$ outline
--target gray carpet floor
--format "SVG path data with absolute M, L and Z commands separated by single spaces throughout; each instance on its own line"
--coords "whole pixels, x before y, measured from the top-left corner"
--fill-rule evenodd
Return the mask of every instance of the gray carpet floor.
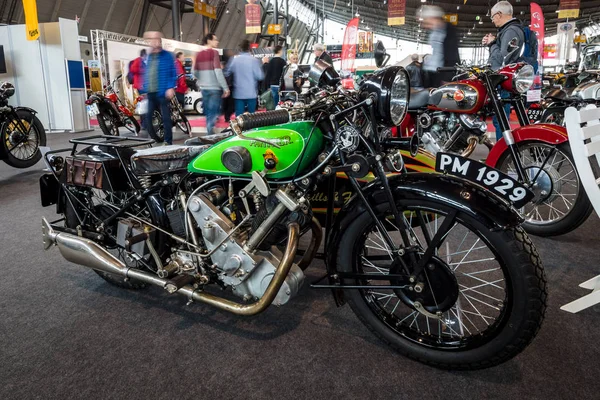
M 599 348 L 600 305 L 574 315 L 559 310 L 560 306 L 587 293 L 578 284 L 599 273 L 600 224 L 595 213 L 578 231 L 552 239 L 533 238 L 543 260 L 549 284 L 549 306 L 544 326 L 531 346 L 516 358 L 492 369 L 472 372 L 447 372 L 428 367 L 395 354 L 368 332 L 347 306 L 336 308 L 329 292 L 312 290 L 306 284 L 298 296 L 283 308 L 271 308 L 257 317 L 245 318 L 230 315 L 199 304 L 186 305 L 182 297 L 168 295 L 160 289 L 126 291 L 108 284 L 91 271 L 64 261 L 56 249 L 46 252 L 42 248 L 40 222 L 42 216 L 54 217 L 54 209 L 40 207 L 38 181 L 42 164 L 26 170 L 12 169 L 0 161 L 0 399 L 339 399 L 596 399 L 600 397 Z M 54 148 L 66 143 L 70 134 L 49 134 L 49 144 Z M 323 263 L 316 260 L 307 271 L 309 281 L 321 276 Z

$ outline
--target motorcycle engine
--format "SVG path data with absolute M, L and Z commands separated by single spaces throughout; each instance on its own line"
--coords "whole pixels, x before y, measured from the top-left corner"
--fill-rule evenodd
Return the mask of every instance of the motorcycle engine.
M 440 111 L 438 112 L 421 114 L 419 117 L 419 123 L 423 130 L 422 141 L 426 150 L 431 153 L 435 154 L 441 151 L 444 145 L 450 138 L 460 123 L 458 116 L 454 113 L 449 113 Z
M 301 209 L 296 212 L 288 213 L 287 220 L 274 227 L 258 248 L 251 252 L 244 249 L 248 236 L 248 231 L 236 230 L 236 225 L 204 194 L 191 196 L 188 202 L 188 209 L 196 222 L 207 250 L 212 253 L 210 259 L 220 281 L 226 286 L 230 287 L 233 293 L 247 301 L 260 298 L 266 290 L 283 258 L 282 252 L 274 246 L 287 238 L 287 230 L 286 223 L 292 221 L 299 222 L 301 227 L 310 225 L 311 217 L 299 215 L 304 214 Z M 297 294 L 304 280 L 303 271 L 294 263 L 273 303 L 277 305 L 284 305 Z M 277 204 L 277 200 L 268 195 L 259 207 L 250 231 L 250 235 L 262 223 Z

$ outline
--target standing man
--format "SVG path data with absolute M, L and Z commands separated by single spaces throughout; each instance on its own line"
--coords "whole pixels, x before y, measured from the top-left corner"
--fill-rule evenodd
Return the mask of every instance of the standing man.
M 230 94 L 226 79 L 221 68 L 220 58 L 217 49 L 219 44 L 219 40 L 214 33 L 208 33 L 203 39 L 202 43 L 206 48 L 197 54 L 194 67 L 196 76 L 198 80 L 198 86 L 201 88 L 203 107 L 207 123 L 207 134 L 210 135 L 214 133 L 214 126 L 221 110 L 221 99 L 229 96 Z
M 498 29 L 497 36 L 488 33 L 482 40 L 482 44 L 489 46 L 490 56 L 488 62 L 495 71 L 508 64 L 517 62 L 520 57 L 521 50 L 523 47 L 525 38 L 523 28 L 519 21 L 513 17 L 513 9 L 511 5 L 508 1 L 500 1 L 493 6 L 491 12 L 491 20 Z M 492 121 L 495 128 L 497 142 L 502 136 L 502 130 L 495 114 Z M 510 116 L 511 107 L 510 103 L 505 103 L 503 108 L 507 116 Z M 510 96 L 509 92 L 500 89 L 500 95 L 502 99 L 508 99 Z
M 412 62 L 405 68 L 408 73 L 410 77 L 410 88 L 422 88 L 423 86 L 422 71 L 422 67 L 418 60 L 419 60 L 419 55 L 414 53 L 411 57 Z
M 450 82 L 455 74 L 452 72 L 437 72 L 438 67 L 450 67 L 460 63 L 458 47 L 458 40 L 455 28 L 450 24 L 444 21 L 444 12 L 440 7 L 434 6 L 422 6 L 419 12 L 419 16 L 423 19 L 423 27 L 431 31 L 429 37 L 429 43 L 432 48 L 432 54 L 424 61 L 423 70 L 426 74 L 428 82 L 424 82 L 426 87 L 439 87 L 442 82 Z
M 231 60 L 226 70 L 226 75 L 233 75 L 233 93 L 236 116 L 243 114 L 246 110 L 251 113 L 256 112 L 257 102 L 257 91 L 258 83 L 264 79 L 264 74 L 261 66 L 261 62 L 250 54 L 250 42 L 247 40 L 243 40 L 240 45 L 240 54 Z
M 186 81 L 184 65 L 185 58 L 183 52 L 178 52 L 176 55 L 177 84 L 176 89 L 176 96 L 178 101 L 182 107 L 184 106 L 185 94 L 188 89 Z
M 130 71 L 133 75 L 133 87 L 137 90 L 139 94 L 144 94 L 143 85 L 143 79 L 146 67 L 147 59 L 147 52 L 145 48 L 140 51 L 140 56 L 132 62 L 130 67 Z
M 168 145 L 172 144 L 172 122 L 170 117 L 169 102 L 175 95 L 176 79 L 177 75 L 174 55 L 162 48 L 162 33 L 154 31 L 144 32 L 144 37 L 148 42 L 151 48 L 145 73 L 144 82 L 144 89 L 148 97 L 147 124 L 147 128 L 152 137 L 155 135 L 154 127 L 151 122 L 154 110 L 160 110 L 162 116 L 164 127 L 164 142 Z
M 315 62 L 319 60 L 325 61 L 326 62 L 332 66 L 333 66 L 333 61 L 330 55 L 325 51 L 325 48 L 324 44 L 318 43 L 313 46 L 313 53 L 315 57 Z
M 266 75 L 265 79 L 267 86 L 268 84 L 272 93 L 275 108 L 279 103 L 279 86 L 283 71 L 286 66 L 286 61 L 282 57 L 283 51 L 283 47 L 280 45 L 276 45 L 274 50 L 275 55 L 268 62 Z

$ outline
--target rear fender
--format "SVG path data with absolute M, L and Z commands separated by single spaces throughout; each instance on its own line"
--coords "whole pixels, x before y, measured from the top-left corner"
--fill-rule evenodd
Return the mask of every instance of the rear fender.
M 491 231 L 519 225 L 523 220 L 517 211 L 499 197 L 464 179 L 441 174 L 419 173 L 408 173 L 408 174 L 389 176 L 389 183 L 395 199 L 405 199 L 416 200 L 427 199 L 453 206 L 461 212 L 467 214 L 481 222 Z M 344 206 L 337 216 L 326 242 L 327 255 L 326 260 L 326 265 L 329 275 L 337 272 L 336 260 L 342 236 L 349 226 L 361 213 L 367 212 L 361 199 L 355 194 Z M 374 209 L 387 203 L 387 198 L 377 180 L 362 189 L 368 202 Z M 339 293 L 336 293 L 336 300 L 340 303 Z
M 557 145 L 568 141 L 568 135 L 565 127 L 552 124 L 545 124 L 535 124 L 519 127 L 512 131 L 512 133 L 516 143 L 527 141 L 537 141 L 553 145 Z M 490 152 L 486 160 L 487 165 L 495 168 L 503 155 L 508 149 L 508 147 L 503 137 L 494 146 Z

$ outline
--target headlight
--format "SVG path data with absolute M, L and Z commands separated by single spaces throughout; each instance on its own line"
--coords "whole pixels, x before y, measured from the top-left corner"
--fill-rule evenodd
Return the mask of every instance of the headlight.
M 391 66 L 377 71 L 362 83 L 360 89 L 361 98 L 364 99 L 370 96 L 375 100 L 376 117 L 382 122 L 388 126 L 392 126 L 399 125 L 405 116 L 409 99 L 410 88 L 408 76 L 407 72 L 401 67 L 397 66 Z
M 524 65 L 514 74 L 513 79 L 513 89 L 519 93 L 525 93 L 533 85 L 535 76 L 534 70 L 531 65 Z

